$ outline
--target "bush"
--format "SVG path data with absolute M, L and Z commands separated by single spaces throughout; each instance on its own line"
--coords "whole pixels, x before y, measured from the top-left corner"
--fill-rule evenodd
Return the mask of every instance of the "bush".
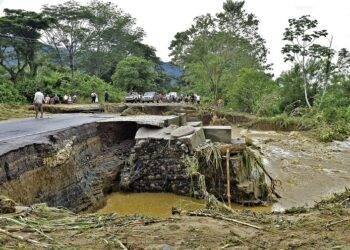
M 280 113 L 279 107 L 280 105 L 280 97 L 278 92 L 278 88 L 271 78 L 262 71 L 254 69 L 244 68 L 239 73 L 237 79 L 231 87 L 227 91 L 225 97 L 228 103 L 228 106 L 238 111 L 243 112 L 253 113 L 258 115 L 267 116 L 272 116 Z
M 25 101 L 25 99 L 13 85 L 14 84 L 5 81 L 1 81 L 3 82 L 0 82 L 0 103 L 6 103 L 15 104 L 24 103 Z

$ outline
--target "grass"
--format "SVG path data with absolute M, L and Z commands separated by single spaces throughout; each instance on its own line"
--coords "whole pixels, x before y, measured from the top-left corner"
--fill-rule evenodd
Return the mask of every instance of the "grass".
M 0 104 L 0 120 L 5 120 L 19 118 L 34 117 L 35 113 L 33 110 L 29 110 L 29 105 L 23 105 L 5 104 Z

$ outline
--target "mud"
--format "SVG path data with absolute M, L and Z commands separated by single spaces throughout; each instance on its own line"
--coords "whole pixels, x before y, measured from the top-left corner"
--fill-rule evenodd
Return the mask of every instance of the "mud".
M 338 193 L 344 191 L 345 187 L 349 187 L 350 181 L 350 139 L 343 142 L 321 143 L 311 137 L 305 132 L 289 132 L 259 131 L 236 128 L 235 131 L 252 139 L 254 144 L 258 146 L 263 154 L 263 160 L 266 168 L 272 176 L 281 181 L 280 186 L 277 187 L 277 191 L 282 197 L 274 205 L 273 210 L 279 211 L 293 207 L 307 206 L 308 207 L 313 206 L 316 202 L 328 197 L 334 193 Z

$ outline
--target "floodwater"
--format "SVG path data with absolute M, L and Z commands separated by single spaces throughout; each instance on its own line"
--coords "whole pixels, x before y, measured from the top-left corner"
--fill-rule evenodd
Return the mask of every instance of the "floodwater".
M 206 207 L 203 200 L 196 199 L 189 197 L 177 195 L 169 193 L 125 193 L 117 192 L 110 195 L 106 197 L 106 205 L 102 209 L 98 210 L 98 213 L 104 213 L 102 214 L 111 213 L 115 212 L 120 215 L 125 215 L 140 214 L 152 217 L 160 217 L 165 218 L 171 216 L 172 208 L 173 207 L 184 210 L 195 210 L 200 209 Z
M 302 132 L 289 132 L 259 131 L 242 129 L 235 127 L 233 130 L 235 136 L 239 134 L 249 137 L 253 140 L 253 143 L 259 147 L 266 170 L 276 179 L 281 180 L 281 185 L 277 187 L 277 191 L 282 197 L 273 206 L 273 211 L 282 211 L 292 207 L 309 206 L 313 206 L 316 202 L 329 197 L 334 193 L 345 191 L 345 187 L 350 187 L 350 139 L 343 142 L 321 143 Z
M 171 216 L 172 206 L 182 210 L 196 210 L 205 208 L 205 204 L 204 200 L 195 199 L 190 197 L 177 195 L 170 193 L 126 193 L 116 192 L 106 197 L 106 205 L 101 209 L 96 212 L 99 213 L 106 214 L 115 212 L 120 215 L 128 215 L 139 214 L 154 217 L 159 217 L 166 218 Z M 237 204 L 233 204 L 230 206 L 234 209 L 245 210 L 245 209 L 262 212 L 271 212 L 271 207 L 267 206 L 267 207 L 260 206 L 256 207 L 245 207 Z

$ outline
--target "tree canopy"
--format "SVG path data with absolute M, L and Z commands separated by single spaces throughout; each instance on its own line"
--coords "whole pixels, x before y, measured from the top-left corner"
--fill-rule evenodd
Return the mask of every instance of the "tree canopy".
M 184 69 L 184 79 L 191 85 L 200 85 L 207 86 L 213 94 L 212 100 L 216 100 L 221 97 L 227 88 L 229 88 L 237 76 L 238 72 L 243 68 L 258 68 L 262 69 L 267 68 L 266 59 L 267 50 L 265 46 L 265 42 L 258 33 L 258 21 L 254 15 L 246 13 L 244 9 L 244 2 L 233 2 L 229 0 L 224 3 L 223 8 L 224 11 L 213 16 L 209 14 L 197 17 L 194 24 L 186 31 L 177 33 L 169 48 L 175 64 L 182 66 Z

